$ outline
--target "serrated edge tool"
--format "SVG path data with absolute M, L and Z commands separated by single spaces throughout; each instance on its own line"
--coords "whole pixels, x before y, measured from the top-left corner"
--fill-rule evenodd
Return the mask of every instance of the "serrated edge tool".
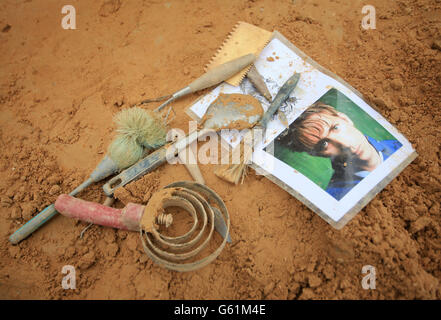
M 233 29 L 207 65 L 205 70 L 209 70 L 228 61 L 247 54 L 253 54 L 257 57 L 271 39 L 272 33 L 266 30 L 242 21 L 239 21 L 233 28 Z M 250 76 L 249 72 L 252 67 L 251 65 L 224 81 L 229 84 L 237 87 L 247 74 L 249 78 L 256 74 L 254 71 Z M 250 79 L 253 84 L 256 82 Z M 256 77 L 260 77 L 257 72 Z M 267 99 L 269 92 L 265 96 Z

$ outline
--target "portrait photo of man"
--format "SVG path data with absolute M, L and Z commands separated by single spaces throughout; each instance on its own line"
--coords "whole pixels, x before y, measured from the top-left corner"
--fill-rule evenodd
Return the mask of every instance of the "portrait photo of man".
M 403 145 L 392 136 L 372 118 L 336 89 L 332 89 L 315 103 L 307 108 L 289 127 L 280 137 L 275 140 L 275 157 L 291 166 L 314 181 L 323 189 L 337 200 L 342 199 L 353 187 L 359 183 Z

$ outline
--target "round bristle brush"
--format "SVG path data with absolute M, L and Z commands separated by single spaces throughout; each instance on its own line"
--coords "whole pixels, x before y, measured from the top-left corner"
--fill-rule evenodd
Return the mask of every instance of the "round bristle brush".
M 116 164 L 120 169 L 126 168 L 135 163 L 145 155 L 145 153 L 150 152 L 162 146 L 166 143 L 166 137 L 167 129 L 165 124 L 157 113 L 137 107 L 134 107 L 120 112 L 113 118 L 117 126 L 117 135 L 109 146 L 107 154 Z
M 117 126 L 116 135 L 109 147 L 106 155 L 91 174 L 87 180 L 69 194 L 74 196 L 93 183 L 97 182 L 132 165 L 142 158 L 146 153 L 160 147 L 166 143 L 166 125 L 157 113 L 145 110 L 138 107 L 123 110 L 116 114 L 114 120 Z M 52 218 L 57 212 L 53 204 L 47 207 L 15 232 L 9 237 L 9 241 L 13 244 L 17 244 Z
M 120 112 L 115 116 L 114 120 L 117 125 L 117 133 L 123 136 L 132 138 L 150 151 L 158 148 L 165 144 L 167 131 L 164 121 L 157 112 L 155 112 L 137 107 L 132 107 L 134 108 L 127 109 Z

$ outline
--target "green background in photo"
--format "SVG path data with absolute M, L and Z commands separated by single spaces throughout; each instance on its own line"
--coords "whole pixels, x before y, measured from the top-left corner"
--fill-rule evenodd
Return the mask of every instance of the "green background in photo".
M 295 169 L 307 177 L 323 189 L 326 189 L 333 173 L 330 159 L 326 158 L 311 156 L 305 152 L 294 152 L 285 147 L 276 139 L 274 142 L 274 156 Z M 317 100 L 329 105 L 341 112 L 346 114 L 353 122 L 356 128 L 365 134 L 379 141 L 386 140 L 394 140 L 396 139 L 375 120 L 347 97 L 336 89 L 331 89 Z

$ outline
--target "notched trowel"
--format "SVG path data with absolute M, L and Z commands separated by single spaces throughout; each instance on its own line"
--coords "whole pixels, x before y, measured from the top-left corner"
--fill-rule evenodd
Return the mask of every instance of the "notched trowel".
M 206 66 L 206 70 L 209 70 L 219 65 L 244 55 L 252 53 L 256 56 L 258 56 L 263 48 L 267 45 L 271 37 L 272 33 L 268 31 L 247 23 L 241 21 L 236 24 L 214 56 Z M 234 86 L 238 86 L 250 69 L 250 65 L 238 73 L 224 82 Z
M 241 21 L 236 24 L 214 56 L 206 66 L 206 70 L 209 70 L 221 64 L 245 54 L 253 53 L 257 57 L 263 49 L 268 43 L 272 37 L 272 33 L 268 31 L 247 23 Z M 245 76 L 246 76 L 260 93 L 270 102 L 272 101 L 272 97 L 262 77 L 254 65 L 248 66 L 234 76 L 226 80 L 227 83 L 234 86 L 238 86 Z

